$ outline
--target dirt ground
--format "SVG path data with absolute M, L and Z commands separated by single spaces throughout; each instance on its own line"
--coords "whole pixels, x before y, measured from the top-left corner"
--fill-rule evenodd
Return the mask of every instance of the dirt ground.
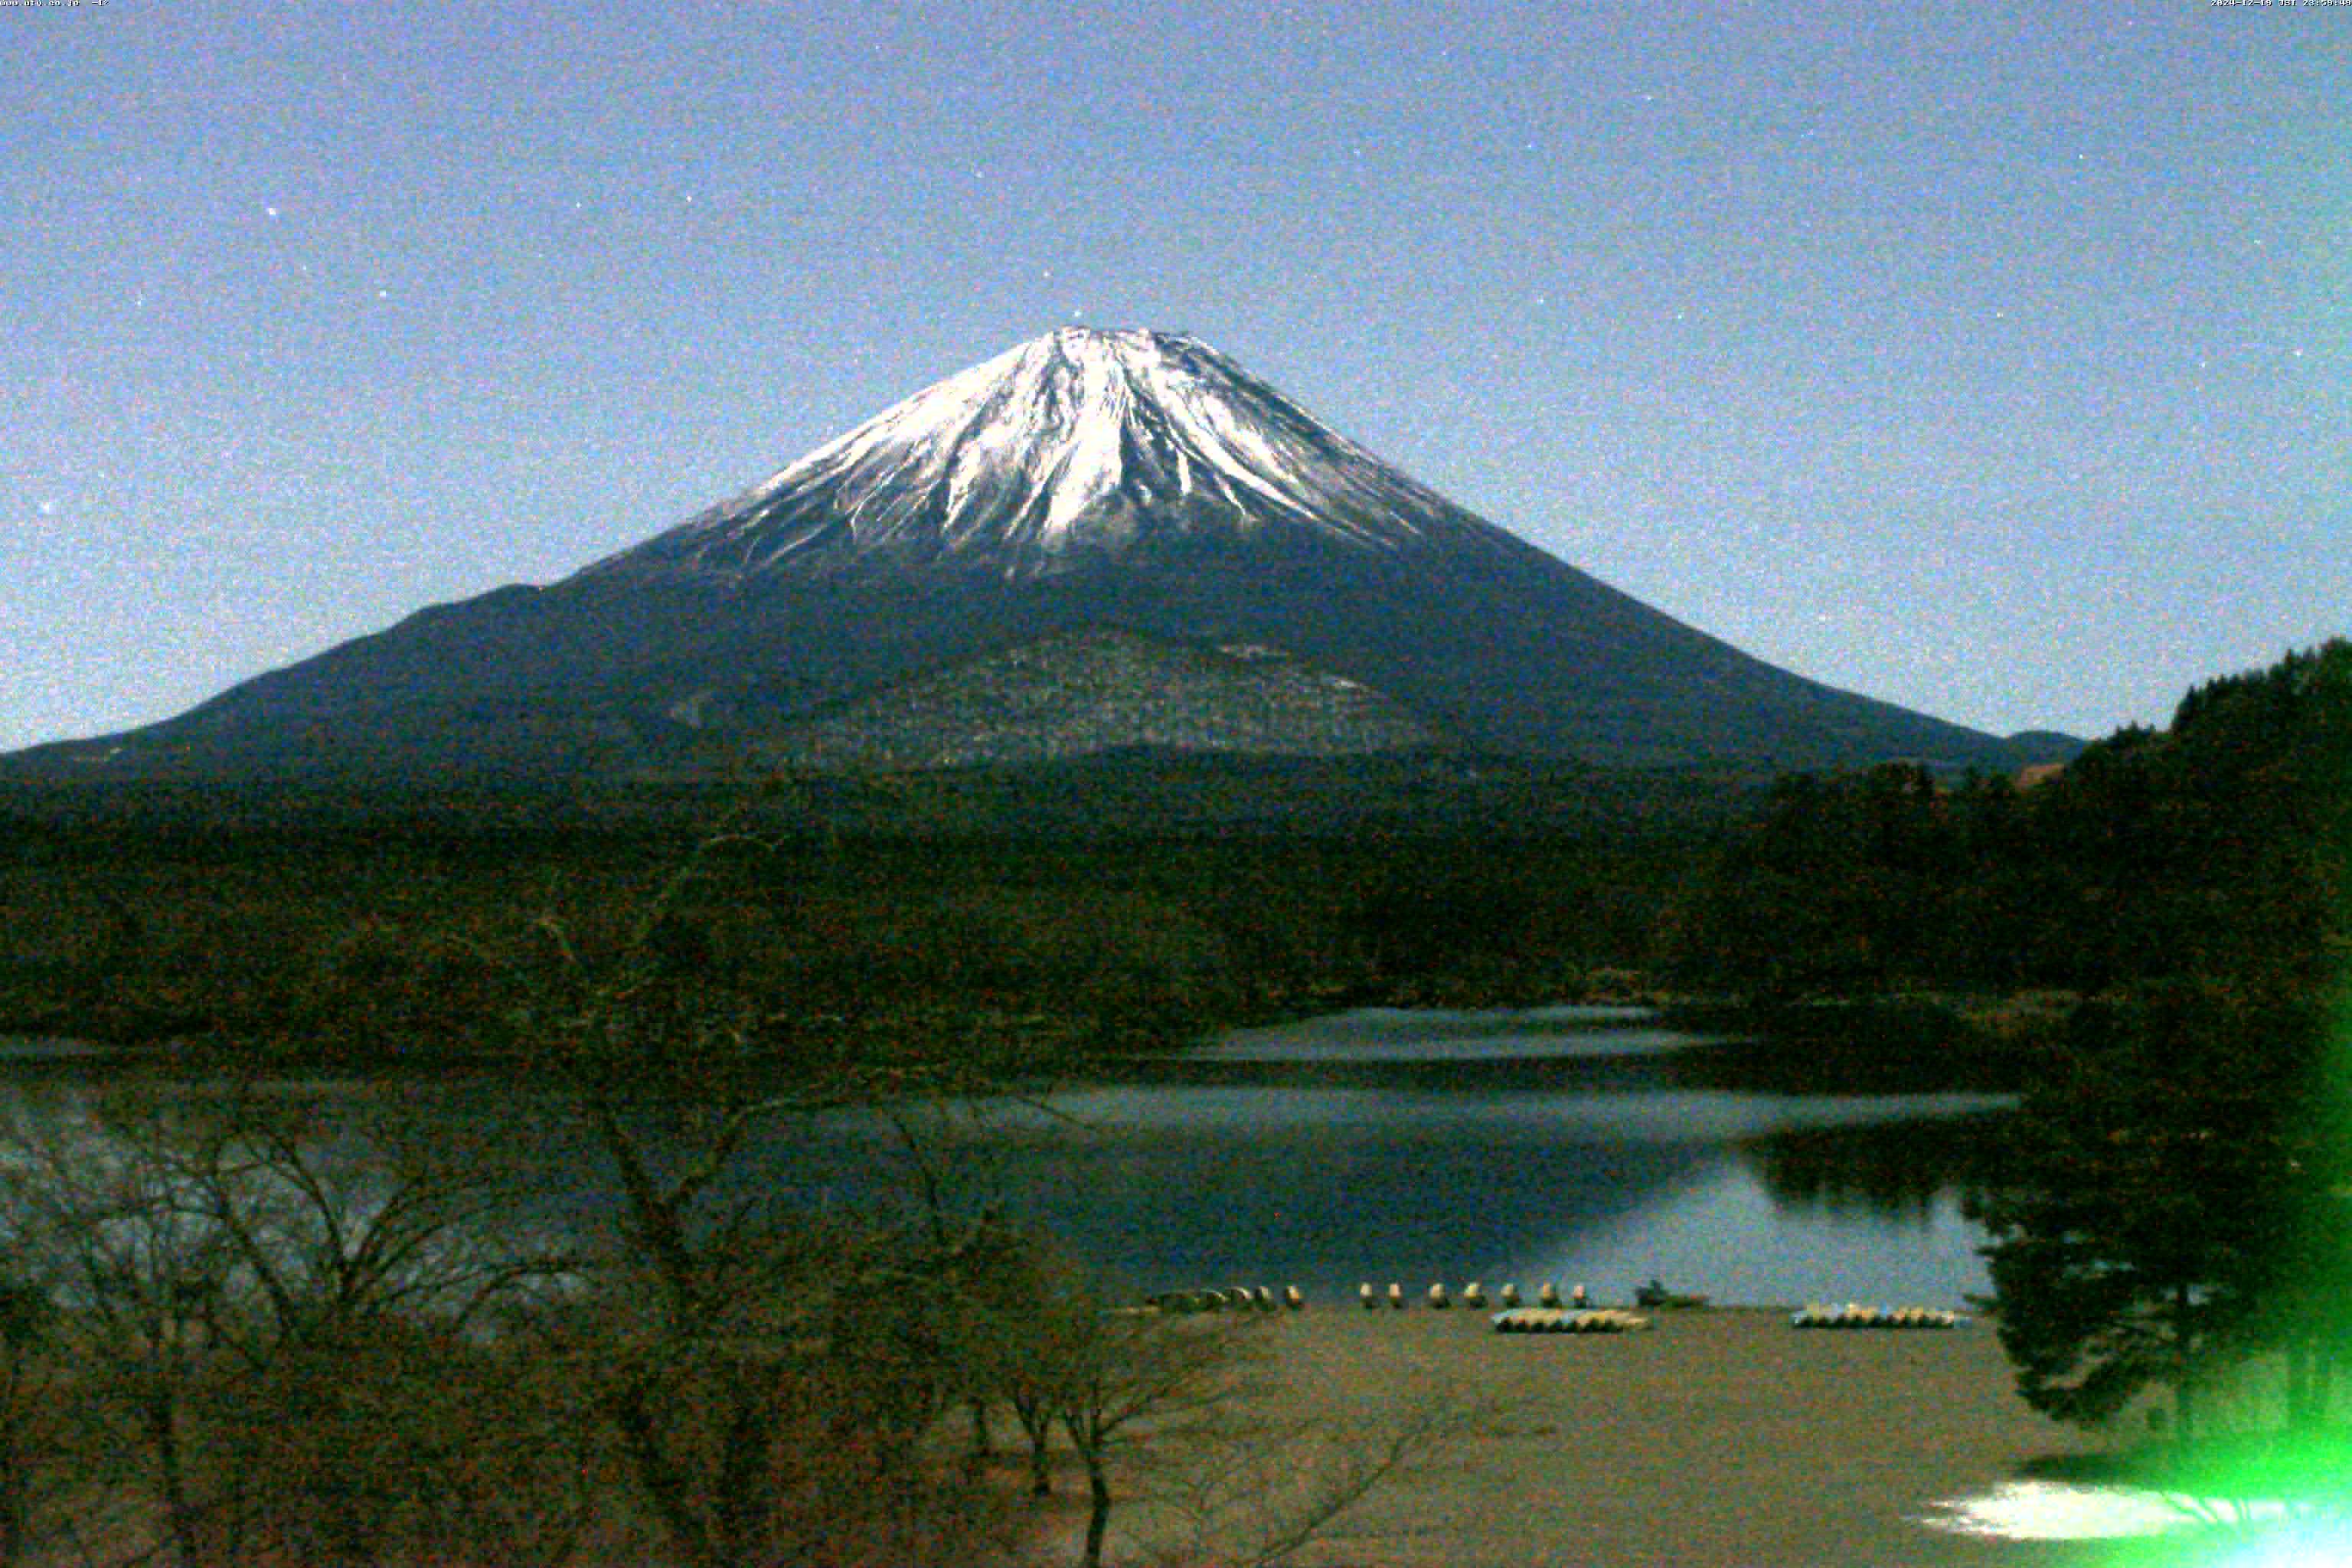
M 1993 1330 L 1796 1331 L 1777 1310 L 1719 1310 L 1656 1313 L 1652 1331 L 1612 1335 L 1500 1335 L 1475 1311 L 1363 1312 L 1349 1308 L 1308 1311 L 1264 1324 L 1265 1392 L 1249 1404 L 1268 1417 L 1370 1434 L 1441 1398 L 1475 1411 L 1465 1433 L 1439 1458 L 1386 1483 L 1347 1520 L 1348 1534 L 1314 1543 L 1294 1560 L 1304 1566 L 1656 1568 L 1666 1563 L 1776 1568 L 2030 1568 L 2088 1561 L 2082 1549 L 1969 1539 L 1917 1523 L 1933 1504 L 2015 1479 L 2028 1459 L 2098 1449 L 2100 1440 L 2039 1418 L 2019 1400 Z M 1132 1562 L 1167 1546 L 1149 1508 L 1129 1510 L 1123 1557 Z

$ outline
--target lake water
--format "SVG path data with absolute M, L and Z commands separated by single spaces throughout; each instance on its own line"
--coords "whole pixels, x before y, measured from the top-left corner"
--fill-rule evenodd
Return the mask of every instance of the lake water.
M 1619 1300 L 1650 1278 L 1726 1302 L 1876 1301 L 1951 1304 L 1988 1289 L 1977 1230 L 1959 1212 L 1967 1140 L 2009 1104 L 1998 1096 L 1794 1097 L 1690 1087 L 1683 1065 L 1703 1044 L 1626 1010 L 1554 1008 L 1524 1013 L 1444 1014 L 1363 1011 L 1231 1036 L 1153 1067 L 1140 1080 L 1065 1092 L 1053 1104 L 1085 1130 L 1002 1107 L 970 1147 L 994 1159 L 996 1185 L 1090 1256 L 1150 1289 L 1260 1281 L 1352 1295 L 1359 1282 L 1560 1281 Z M 889 1167 L 890 1145 L 868 1132 L 844 1141 L 871 1170 Z
M 869 1114 L 843 1114 L 779 1122 L 745 1152 L 731 1190 L 811 1206 L 869 1207 L 908 1194 L 919 1157 L 961 1206 L 993 1201 L 1141 1289 L 1294 1281 L 1317 1298 L 1350 1297 L 1363 1279 L 1423 1290 L 1432 1280 L 1586 1283 L 1601 1300 L 1622 1300 L 1650 1278 L 1727 1303 L 1823 1300 L 1952 1306 L 1988 1288 L 1976 1230 L 1959 1211 L 1967 1152 L 2007 1102 L 1994 1096 L 1787 1096 L 1706 1088 L 1706 1045 L 1633 1010 L 1553 1008 L 1507 1013 L 1360 1012 L 1225 1036 L 1185 1055 L 1139 1065 L 1121 1081 L 1065 1088 L 1040 1103 L 1009 1100 L 916 1111 L 902 1131 Z M 522 1141 L 572 1219 L 588 1220 L 611 1201 L 594 1150 L 551 1095 L 481 1082 L 317 1085 L 300 1090 L 326 1100 L 397 1096 L 446 1126 L 452 1140 Z M 6 1088 L 27 1109 L 91 1092 L 55 1082 Z

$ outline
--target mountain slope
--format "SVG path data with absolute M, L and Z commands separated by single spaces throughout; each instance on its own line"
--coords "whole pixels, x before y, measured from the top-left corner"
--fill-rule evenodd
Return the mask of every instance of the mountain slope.
M 730 742 L 751 751 L 888 686 L 1091 627 L 1171 649 L 1261 647 L 1370 692 L 1444 746 L 1622 763 L 1821 767 L 1905 757 L 1943 767 L 2011 768 L 2030 757 L 1995 738 L 1795 677 L 1679 623 L 1520 541 L 1384 465 L 1205 345 L 1181 336 L 1071 330 L 1039 338 L 915 395 L 729 501 L 544 588 L 515 587 L 419 613 L 395 626 L 246 683 L 175 720 L 103 742 L 42 749 L 38 763 L 100 773 L 345 766 L 377 772 L 459 768 L 556 773 L 663 768 Z

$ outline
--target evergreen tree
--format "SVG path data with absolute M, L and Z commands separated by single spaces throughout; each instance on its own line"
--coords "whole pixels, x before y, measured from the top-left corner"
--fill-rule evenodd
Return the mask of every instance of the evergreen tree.
M 2298 1328 L 2283 1310 L 2299 1277 L 2297 1235 L 2318 1187 L 2308 1178 L 2308 1105 L 2297 1092 L 2319 1040 L 2313 1014 L 2203 986 L 2163 985 L 2125 1003 L 2092 1005 L 2076 1015 L 2053 1074 L 2027 1094 L 2011 1139 L 2011 1163 L 2001 1184 L 1977 1200 L 1977 1215 L 1993 1239 L 1986 1251 L 2000 1302 L 2000 1332 L 2028 1404 L 2062 1420 L 2101 1424 L 2150 1384 L 2172 1388 L 2184 1437 L 2198 1427 L 2198 1394 L 2215 1370 Z

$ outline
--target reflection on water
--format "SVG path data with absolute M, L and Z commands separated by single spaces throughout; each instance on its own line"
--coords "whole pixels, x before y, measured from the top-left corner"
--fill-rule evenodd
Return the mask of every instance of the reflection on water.
M 1558 1009 L 1496 1014 L 1364 1012 L 1226 1037 L 1183 1058 L 1146 1065 L 1122 1080 L 1058 1091 L 1045 1108 L 1016 1099 L 918 1112 L 901 1127 L 869 1113 L 780 1121 L 748 1147 L 719 1196 L 809 1207 L 872 1207 L 907 1200 L 915 1151 L 965 1206 L 987 1202 L 1057 1235 L 1087 1258 L 1148 1290 L 1218 1282 L 1295 1282 L 1324 1299 L 1351 1294 L 1360 1279 L 1584 1281 L 1610 1300 L 1653 1277 L 1724 1302 L 1829 1300 L 1950 1305 L 1986 1286 L 1978 1233 L 1959 1215 L 1958 1192 L 1983 1115 L 2003 1102 L 1984 1096 L 1787 1096 L 1681 1087 L 1670 1068 L 1672 1052 L 1691 1042 L 1633 1010 Z M 614 1205 L 612 1173 L 559 1097 L 546 1089 L 479 1081 L 319 1088 L 320 1095 L 392 1093 L 458 1141 L 524 1151 L 536 1211 L 552 1224 L 593 1225 Z M 646 1109 L 648 1130 L 685 1114 Z
M 1879 1306 L 1925 1305 L 1958 1309 L 1990 1287 L 1977 1247 L 1982 1236 L 1948 1194 L 1916 1222 L 1898 1226 L 1869 1215 L 1802 1215 L 1781 1207 L 1739 1161 L 1727 1159 L 1699 1180 L 1668 1190 L 1633 1212 L 1576 1236 L 1543 1271 L 1550 1277 L 1589 1281 L 1611 1299 L 1625 1298 L 1633 1284 L 1654 1277 L 1677 1292 L 1703 1294 L 1720 1304 L 1852 1300 Z
M 1280 1026 L 1232 1031 L 1186 1054 L 1189 1061 L 1460 1064 L 1496 1059 L 1525 1063 L 1551 1059 L 1596 1059 L 1686 1049 L 1698 1037 L 1656 1026 L 1654 1012 L 1637 1007 L 1559 1006 L 1509 1011 L 1413 1010 L 1374 1007 Z
M 1994 1183 L 2000 1156 L 2000 1114 L 1982 1112 L 1887 1122 L 1788 1128 L 1740 1144 L 1740 1152 L 1776 1203 L 1789 1208 L 1834 1214 L 1868 1214 L 1923 1226 L 1955 1192 L 1980 1191 Z

